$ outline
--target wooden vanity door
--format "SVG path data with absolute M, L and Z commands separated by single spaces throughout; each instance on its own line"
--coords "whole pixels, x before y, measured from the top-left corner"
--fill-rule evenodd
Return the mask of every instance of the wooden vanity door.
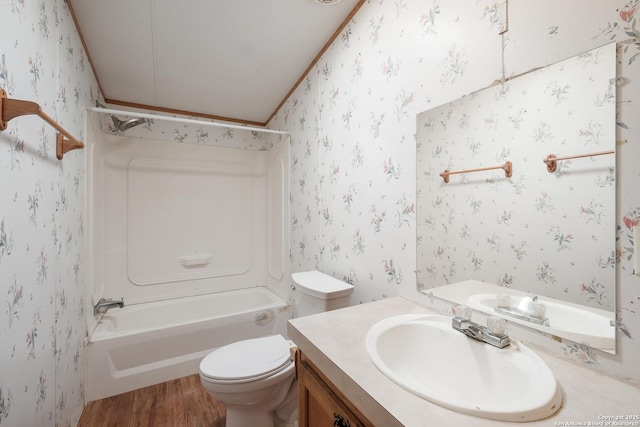
M 299 399 L 299 423 L 300 427 L 364 427 L 368 425 L 359 420 L 349 407 L 347 402 L 340 398 L 332 388 L 316 371 L 309 361 L 305 360 L 303 355 L 298 354 L 297 361 L 298 365 Z

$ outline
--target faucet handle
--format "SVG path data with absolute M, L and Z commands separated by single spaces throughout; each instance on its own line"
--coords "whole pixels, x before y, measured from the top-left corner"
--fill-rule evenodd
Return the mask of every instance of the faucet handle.
M 544 318 L 545 316 L 547 307 L 542 302 L 535 300 L 534 299 L 529 306 L 529 314 L 534 317 L 540 318 Z
M 453 313 L 455 317 L 457 317 L 461 318 L 465 320 L 471 320 L 472 312 L 471 308 L 467 306 L 463 305 L 456 305 L 453 309 Z
M 511 300 L 511 296 L 508 294 L 503 293 L 501 294 L 497 294 L 496 297 L 496 304 L 494 304 L 498 307 L 503 307 L 507 308 L 511 306 L 512 301 Z
M 501 336 L 506 335 L 506 330 L 507 324 L 505 319 L 495 316 L 490 316 L 487 320 L 487 329 L 490 334 L 495 335 Z

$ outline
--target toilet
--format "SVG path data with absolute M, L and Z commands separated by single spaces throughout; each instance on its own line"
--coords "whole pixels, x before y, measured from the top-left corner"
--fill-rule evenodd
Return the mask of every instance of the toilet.
M 276 335 L 240 341 L 218 348 L 205 357 L 200 364 L 200 379 L 203 386 L 213 398 L 227 407 L 226 427 L 272 427 L 276 425 L 295 425 L 295 414 L 297 407 L 297 384 L 294 377 L 295 366 L 291 353 L 294 343 L 281 335 Z M 293 306 L 294 318 L 336 309 L 349 306 L 349 297 L 353 292 L 353 286 L 318 271 L 309 271 L 291 274 L 297 290 Z

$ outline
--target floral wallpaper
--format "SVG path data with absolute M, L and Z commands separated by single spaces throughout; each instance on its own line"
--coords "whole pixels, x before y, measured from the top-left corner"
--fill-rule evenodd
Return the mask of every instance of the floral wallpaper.
M 60 162 L 55 155 L 56 130 L 34 115 L 13 119 L 0 135 L 0 276 L 0 393 L 0 426 L 75 426 L 84 405 L 83 385 L 84 337 L 86 332 L 84 310 L 83 271 L 84 171 L 82 151 L 68 152 Z M 94 103 L 99 91 L 67 6 L 63 0 L 8 0 L 0 3 L 0 86 L 7 91 L 9 97 L 37 102 L 47 114 L 60 122 L 71 134 L 82 140 L 85 107 Z
M 419 114 L 417 125 L 417 193 L 418 197 L 417 244 L 418 288 L 423 289 L 473 279 L 606 310 L 613 311 L 615 302 L 615 156 L 611 154 L 588 158 L 557 161 L 557 171 L 550 174 L 542 160 L 552 153 L 558 157 L 613 151 L 615 147 L 615 113 L 616 45 L 612 43 L 483 90 Z M 512 175 L 508 177 L 503 169 L 451 175 L 447 184 L 440 175 L 445 170 L 455 171 L 504 165 L 507 161 L 512 164 Z
M 482 0 L 471 2 L 447 2 L 440 0 L 380 0 L 366 2 L 273 119 L 269 127 L 291 131 L 292 167 L 291 173 L 292 271 L 316 268 L 350 282 L 356 287 L 351 303 L 362 303 L 399 294 L 426 304 L 430 303 L 416 289 L 416 114 L 491 85 L 496 80 L 557 62 L 615 40 L 618 50 L 618 74 L 625 82 L 617 87 L 616 140 L 617 205 L 616 220 L 616 293 L 619 343 L 615 358 L 577 345 L 546 340 L 543 344 L 555 352 L 613 374 L 640 380 L 640 317 L 637 312 L 640 301 L 640 277 L 633 274 L 631 225 L 640 223 L 640 195 L 634 190 L 640 183 L 636 160 L 640 154 L 640 136 L 638 128 L 640 85 L 633 76 L 639 75 L 640 31 L 637 23 L 640 1 L 542 1 L 509 0 L 506 34 L 498 34 L 505 23 L 501 2 Z
M 617 177 L 616 251 L 618 354 L 610 357 L 577 345 L 547 341 L 549 349 L 609 373 L 640 380 L 640 314 L 640 277 L 634 275 L 632 226 L 640 224 L 640 177 L 636 162 L 640 155 L 640 85 L 637 80 L 640 53 L 639 0 L 538 0 L 509 0 L 508 32 L 497 34 L 504 23 L 501 6 L 493 0 L 457 2 L 438 0 L 379 0 L 366 2 L 271 121 L 270 127 L 291 132 L 292 164 L 292 214 L 291 271 L 317 268 L 356 285 L 352 303 L 366 302 L 400 294 L 424 302 L 416 287 L 416 201 L 415 142 L 417 114 L 490 85 L 494 80 L 544 66 L 615 40 L 618 47 L 618 74 L 625 82 L 617 87 L 616 169 Z M 84 168 L 82 151 L 71 152 L 59 163 L 54 155 L 55 132 L 36 117 L 24 117 L 12 121 L 0 137 L 0 280 L 2 284 L 0 318 L 0 426 L 74 426 L 82 409 L 84 314 L 83 309 Z M 84 107 L 93 106 L 100 95 L 64 0 L 4 0 L 0 5 L 0 83 L 12 98 L 34 100 L 81 140 Z

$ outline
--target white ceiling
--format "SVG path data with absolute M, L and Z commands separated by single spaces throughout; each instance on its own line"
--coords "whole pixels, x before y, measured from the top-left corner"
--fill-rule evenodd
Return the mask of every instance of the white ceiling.
M 256 124 L 266 123 L 309 66 L 362 0 L 342 0 L 333 4 L 321 4 L 316 0 L 87 0 L 69 0 L 105 98 L 110 103 L 138 104 L 156 109 L 168 109 Z

